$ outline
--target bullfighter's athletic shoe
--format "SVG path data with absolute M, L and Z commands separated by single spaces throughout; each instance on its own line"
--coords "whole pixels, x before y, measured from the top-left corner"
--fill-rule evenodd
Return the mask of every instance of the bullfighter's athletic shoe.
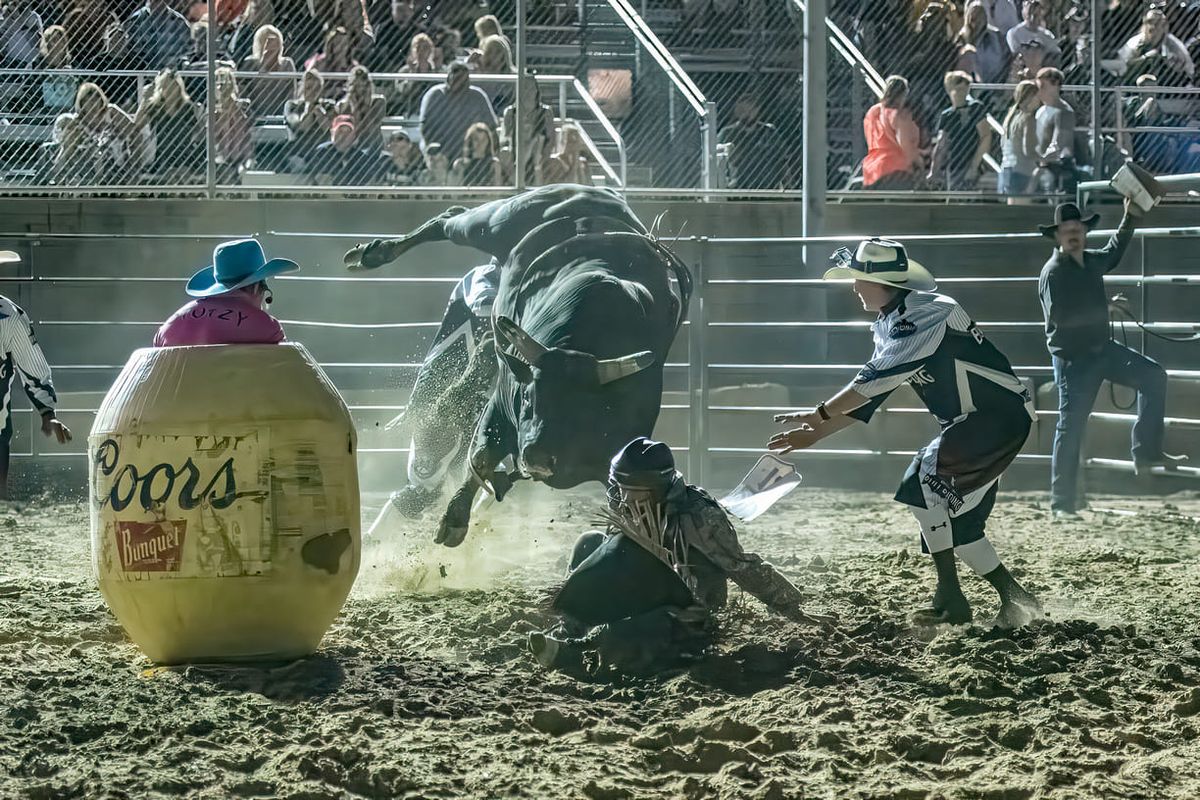
M 1135 461 L 1134 465 L 1135 475 L 1140 477 L 1144 475 L 1150 474 L 1154 467 L 1163 467 L 1168 470 L 1172 470 L 1177 468 L 1184 462 L 1188 461 L 1188 456 L 1181 454 L 1171 454 L 1163 453 L 1159 458 L 1147 460 Z

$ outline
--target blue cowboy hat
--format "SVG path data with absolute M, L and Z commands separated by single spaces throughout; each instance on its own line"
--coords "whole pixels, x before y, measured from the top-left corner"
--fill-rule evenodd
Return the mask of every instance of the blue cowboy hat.
M 298 271 L 300 267 L 291 260 L 279 258 L 266 260 L 262 247 L 256 239 L 243 239 L 220 243 L 213 251 L 213 264 L 200 270 L 189 279 L 186 288 L 187 294 L 194 297 L 212 297 L 246 287 L 283 273 Z

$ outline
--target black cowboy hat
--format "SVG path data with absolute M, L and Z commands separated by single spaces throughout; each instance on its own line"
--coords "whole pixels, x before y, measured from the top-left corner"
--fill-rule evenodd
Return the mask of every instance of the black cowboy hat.
M 552 595 L 550 604 L 553 609 L 589 626 L 613 622 L 666 606 L 685 608 L 697 602 L 680 575 L 640 545 L 622 533 L 606 537 L 604 542 L 570 573 L 566 580 Z
M 1099 214 L 1093 214 L 1089 217 L 1084 218 L 1081 211 L 1075 203 L 1062 203 L 1056 207 L 1054 215 L 1054 223 L 1049 225 L 1039 225 L 1038 227 L 1043 236 L 1053 239 L 1059 225 L 1068 221 L 1081 221 L 1089 231 L 1097 225 L 1100 219 Z

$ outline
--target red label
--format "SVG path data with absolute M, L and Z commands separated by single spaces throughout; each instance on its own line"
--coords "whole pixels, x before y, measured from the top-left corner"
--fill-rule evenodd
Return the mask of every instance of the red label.
M 149 571 L 179 571 L 186 524 L 185 520 L 146 523 L 126 521 L 117 521 L 116 538 L 120 560 L 124 571 L 144 572 Z

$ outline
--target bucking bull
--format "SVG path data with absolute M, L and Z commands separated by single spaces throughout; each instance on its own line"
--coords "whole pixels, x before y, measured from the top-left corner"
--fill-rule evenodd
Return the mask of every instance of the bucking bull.
M 475 431 L 467 457 L 468 475 L 454 493 L 438 527 L 436 542 L 458 546 L 466 536 L 474 499 L 481 486 L 500 501 L 516 479 L 527 477 L 560 490 L 607 477 L 610 458 L 634 437 L 651 435 L 660 410 L 665 357 L 686 314 L 693 284 L 687 267 L 646 229 L 621 196 L 611 189 L 553 184 L 471 209 L 452 207 L 403 237 L 360 245 L 345 255 L 351 270 L 373 269 L 391 262 L 416 245 L 442 240 L 473 247 L 493 257 L 491 265 L 473 270 L 453 297 L 436 344 L 421 369 L 403 422 L 413 430 L 413 452 L 428 447 L 441 467 L 431 471 L 441 479 L 467 429 Z M 453 330 L 463 330 L 473 344 L 471 321 L 461 322 L 454 315 L 470 305 L 480 344 L 465 348 L 462 362 L 436 358 L 451 343 Z M 488 285 L 495 286 L 490 319 L 479 314 L 488 304 L 470 301 L 472 293 L 488 298 Z M 418 490 L 417 507 L 440 495 L 440 486 Z M 501 469 L 511 459 L 514 470 Z

